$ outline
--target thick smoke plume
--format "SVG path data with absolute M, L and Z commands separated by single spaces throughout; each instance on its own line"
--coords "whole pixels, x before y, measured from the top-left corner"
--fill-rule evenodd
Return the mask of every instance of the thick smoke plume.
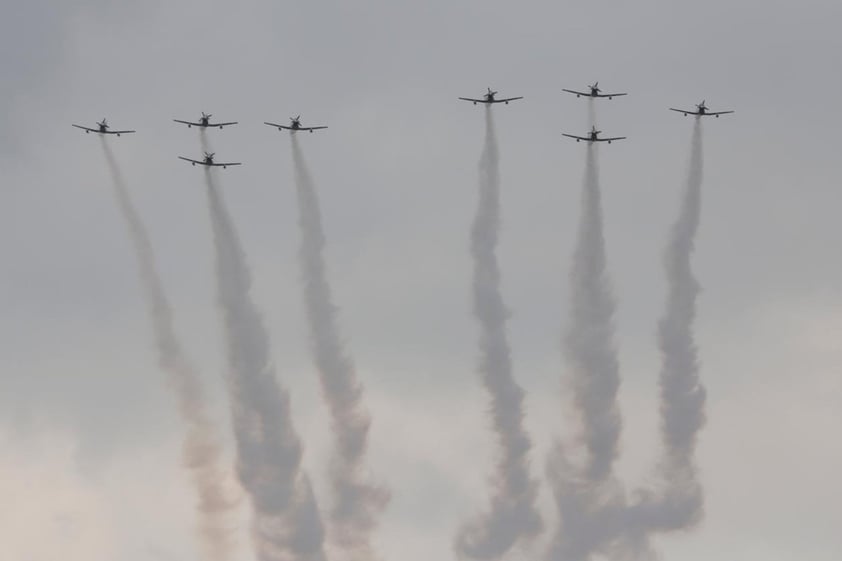
M 596 145 L 589 142 L 581 203 L 581 217 L 571 273 L 570 325 L 563 341 L 563 350 L 568 369 L 567 382 L 572 390 L 574 406 L 581 425 L 576 442 L 557 445 L 554 455 L 549 467 L 549 473 L 561 519 L 560 527 L 551 545 L 549 559 L 575 561 L 587 559 L 615 535 L 625 501 L 623 489 L 612 473 L 617 456 L 621 422 L 616 399 L 620 381 L 615 339 L 614 316 L 615 306 L 606 269 L 606 259 Z M 582 449 L 583 453 L 571 455 L 566 447 Z
M 324 397 L 330 411 L 335 442 L 330 468 L 330 479 L 335 501 L 330 516 L 330 534 L 332 539 L 351 561 L 362 561 L 374 558 L 370 536 L 376 525 L 376 519 L 390 498 L 387 490 L 369 481 L 365 460 L 371 419 L 363 404 L 363 389 L 357 377 L 353 363 L 343 347 L 337 324 L 336 310 L 327 277 L 323 253 L 325 242 L 320 206 L 315 186 L 302 154 L 297 135 L 292 133 L 292 153 L 299 211 L 300 245 L 299 255 L 306 311 L 310 327 L 312 347 Z
M 542 519 L 535 505 L 537 486 L 529 471 L 529 457 L 531 441 L 523 426 L 524 392 L 513 378 L 509 344 L 506 332 L 507 311 L 500 292 L 500 271 L 496 255 L 500 226 L 500 188 L 498 147 L 491 108 L 486 107 L 486 139 L 479 166 L 479 201 L 471 237 L 471 251 L 474 265 L 473 286 L 473 310 L 480 327 L 480 359 L 479 370 L 483 383 L 491 398 L 492 427 L 500 447 L 500 454 L 493 477 L 489 511 L 463 526 L 456 535 L 455 548 L 458 556 L 476 559 L 498 559 L 520 540 L 535 537 L 543 528 Z
M 227 517 L 234 504 L 226 496 L 226 474 L 220 465 L 222 448 L 218 437 L 209 419 L 201 382 L 193 366 L 189 361 L 175 332 L 171 308 L 158 273 L 154 255 L 146 229 L 132 201 L 119 167 L 105 138 L 101 138 L 102 146 L 111 176 L 115 198 L 128 230 L 138 263 L 139 272 L 154 333 L 154 340 L 160 366 L 169 374 L 169 381 L 176 395 L 181 416 L 186 426 L 183 448 L 183 459 L 191 474 L 198 496 L 199 535 L 204 558 L 216 561 L 230 560 L 231 548 Z
M 690 265 L 701 214 L 702 152 L 701 123 L 697 120 L 693 133 L 687 184 L 678 219 L 671 231 L 664 258 L 668 289 L 666 309 L 658 327 L 658 339 L 664 362 L 660 373 L 662 458 L 657 465 L 653 487 L 636 491 L 628 503 L 622 486 L 613 475 L 612 468 L 617 452 L 620 424 L 615 398 L 619 382 L 611 319 L 614 309 L 605 279 L 596 161 L 593 145 L 589 146 L 583 203 L 583 218 L 573 268 L 573 325 L 565 341 L 565 352 L 572 370 L 571 382 L 578 413 L 582 422 L 583 461 L 576 463 L 560 443 L 550 467 L 562 524 L 549 553 L 549 559 L 563 561 L 585 561 L 597 553 L 609 554 L 612 558 L 634 560 L 654 557 L 649 541 L 653 534 L 692 528 L 703 516 L 703 495 L 695 467 L 696 437 L 704 422 L 705 391 L 699 380 L 697 351 L 693 331 L 699 287 Z
M 697 118 L 692 135 L 687 181 L 678 219 L 673 225 L 664 255 L 664 262 L 668 292 L 665 311 L 658 325 L 658 339 L 663 362 L 659 381 L 661 396 L 661 428 L 663 447 L 663 456 L 657 470 L 658 488 L 641 494 L 630 512 L 636 526 L 663 531 L 685 529 L 698 522 L 703 514 L 703 492 L 698 480 L 694 461 L 697 435 L 705 421 L 704 408 L 706 393 L 699 379 L 698 355 L 693 330 L 699 285 L 692 271 L 691 260 L 700 219 L 703 158 L 701 119 Z
M 254 513 L 253 534 L 258 561 L 324 561 L 324 531 L 310 481 L 301 468 L 302 447 L 292 423 L 289 396 L 278 384 L 270 357 L 268 336 L 261 315 L 250 298 L 251 274 L 239 239 L 210 169 L 206 167 L 205 175 L 216 260 L 219 302 L 222 315 L 230 370 L 228 379 L 237 452 L 237 471 L 240 482 L 251 498 Z
M 697 352 L 693 330 L 699 285 L 692 271 L 691 260 L 700 220 L 703 156 L 701 119 L 697 119 L 694 127 L 686 190 L 678 219 L 673 227 L 669 243 L 665 251 L 664 262 L 669 291 L 665 313 L 659 324 L 659 343 L 663 358 L 663 366 L 660 377 L 661 395 L 662 435 L 665 448 L 667 473 L 677 470 L 692 470 L 697 436 L 705 421 L 704 408 L 706 393 L 700 382 Z

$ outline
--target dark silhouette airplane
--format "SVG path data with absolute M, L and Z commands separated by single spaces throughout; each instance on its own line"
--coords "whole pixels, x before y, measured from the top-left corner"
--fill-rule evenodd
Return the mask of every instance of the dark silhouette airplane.
M 242 165 L 241 163 L 216 163 L 213 159 L 215 154 L 206 152 L 203 160 L 195 160 L 185 157 L 179 156 L 180 159 L 190 162 L 194 166 L 198 164 L 208 167 L 223 167 L 223 170 L 229 166 L 233 166 Z
M 100 122 L 98 122 L 96 128 L 92 128 L 74 124 L 72 126 L 83 130 L 87 133 L 94 132 L 100 134 L 113 134 L 118 136 L 118 137 L 122 134 L 129 134 L 137 132 L 133 130 L 121 130 L 119 131 L 111 130 L 105 118 Z

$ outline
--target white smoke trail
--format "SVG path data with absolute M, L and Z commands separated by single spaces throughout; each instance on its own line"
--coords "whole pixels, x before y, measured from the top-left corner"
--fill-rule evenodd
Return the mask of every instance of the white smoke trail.
M 390 499 L 387 490 L 369 481 L 365 464 L 370 417 L 362 402 L 363 389 L 357 377 L 353 363 L 344 350 L 337 326 L 336 309 L 332 301 L 331 287 L 328 282 L 323 255 L 325 241 L 318 195 L 300 148 L 297 134 L 292 133 L 292 148 L 299 213 L 299 224 L 301 237 L 299 255 L 305 302 L 315 360 L 324 396 L 330 410 L 335 441 L 330 473 L 335 502 L 330 515 L 330 534 L 337 545 L 352 561 L 363 561 L 375 558 L 371 543 L 371 535 L 377 523 L 376 519 Z
M 324 561 L 324 531 L 309 478 L 301 469 L 301 444 L 292 424 L 289 396 L 278 384 L 270 359 L 268 335 L 261 316 L 250 296 L 251 276 L 241 244 L 210 169 L 206 167 L 205 175 L 216 260 L 219 302 L 224 324 L 230 372 L 228 379 L 237 452 L 237 470 L 240 482 L 251 498 L 254 513 L 253 534 L 258 561 Z
M 200 128 L 199 135 L 201 148 L 203 152 L 203 155 L 210 152 L 211 150 L 209 142 L 205 128 Z
M 658 327 L 658 339 L 663 361 L 660 377 L 661 403 L 661 429 L 664 451 L 657 473 L 659 482 L 656 489 L 642 492 L 629 512 L 631 526 L 648 531 L 666 531 L 690 528 L 703 516 L 703 490 L 698 480 L 694 461 L 697 435 L 705 422 L 704 406 L 706 394 L 699 378 L 698 356 L 693 330 L 699 286 L 690 266 L 700 220 L 703 156 L 701 119 L 697 118 L 693 130 L 686 188 L 677 220 L 673 226 L 664 256 L 664 263 L 668 287 L 666 308 Z
M 101 138 L 102 146 L 112 179 L 113 191 L 120 211 L 126 224 L 138 263 L 139 272 L 152 324 L 160 366 L 169 374 L 169 381 L 175 392 L 181 416 L 186 426 L 183 454 L 184 462 L 190 470 L 199 499 L 198 505 L 200 542 L 204 553 L 203 557 L 215 561 L 228 561 L 231 553 L 230 531 L 227 517 L 234 504 L 226 495 L 226 474 L 220 465 L 222 448 L 218 437 L 209 419 L 201 382 L 193 366 L 188 360 L 174 329 L 172 311 L 157 269 L 153 250 L 145 227 L 132 201 L 119 167 L 105 138 Z
M 492 481 L 493 488 L 489 511 L 461 527 L 456 536 L 454 545 L 458 556 L 476 559 L 499 559 L 519 540 L 532 538 L 542 531 L 543 523 L 535 504 L 537 484 L 528 471 L 531 441 L 523 426 L 523 391 L 513 378 L 509 345 L 506 333 L 507 311 L 500 292 L 500 272 L 496 254 L 500 224 L 500 189 L 498 148 L 491 109 L 486 107 L 486 139 L 479 166 L 480 183 L 478 207 L 472 230 L 471 249 L 474 265 L 473 291 L 474 313 L 480 325 L 480 374 L 491 399 L 492 424 L 501 452 Z
M 659 339 L 664 362 L 660 378 L 662 397 L 662 431 L 667 454 L 674 461 L 680 464 L 691 462 L 695 450 L 696 436 L 705 421 L 704 411 L 705 392 L 699 380 L 697 350 L 692 329 L 696 313 L 696 301 L 699 291 L 699 286 L 690 266 L 700 220 L 701 208 L 701 188 L 703 176 L 703 153 L 701 120 L 697 118 L 693 133 L 686 191 L 679 217 L 673 228 L 671 237 L 665 253 L 664 261 L 669 287 L 666 311 L 659 325 Z
M 596 551 L 604 547 L 616 534 L 622 518 L 625 499 L 622 487 L 613 474 L 613 466 L 617 457 L 621 422 L 616 400 L 620 381 L 617 355 L 615 347 L 613 318 L 615 306 L 607 273 L 600 192 L 595 145 L 589 142 L 581 203 L 582 207 L 578 237 L 571 270 L 571 318 L 569 330 L 563 341 L 563 350 L 569 372 L 566 380 L 572 390 L 575 410 L 581 421 L 581 433 L 574 445 L 585 449 L 581 459 L 570 456 L 562 443 L 558 443 L 548 470 L 561 520 L 559 528 L 550 546 L 549 559 L 564 561 L 577 561 L 587 559 Z
M 659 345 L 664 359 L 660 378 L 663 457 L 657 467 L 655 487 L 637 491 L 631 503 L 626 504 L 622 487 L 605 469 L 576 471 L 560 446 L 550 470 L 556 483 L 556 498 L 563 524 L 552 546 L 549 559 L 564 561 L 584 561 L 597 552 L 607 553 L 613 558 L 626 560 L 651 559 L 654 555 L 649 542 L 652 534 L 689 529 L 701 520 L 704 505 L 702 488 L 697 478 L 695 463 L 696 436 L 704 423 L 705 391 L 699 380 L 697 351 L 692 330 L 699 288 L 690 263 L 700 219 L 703 157 L 700 120 L 696 121 L 693 133 L 687 183 L 679 217 L 672 229 L 664 258 L 668 287 L 666 311 L 659 323 Z M 594 394 L 605 405 L 611 405 L 599 417 L 589 418 L 587 411 L 599 412 L 581 404 L 590 402 L 584 389 L 594 380 L 574 382 L 574 390 L 583 420 L 591 468 L 595 467 L 594 458 L 603 458 L 602 467 L 610 467 L 609 459 L 616 456 L 616 439 L 619 433 L 619 419 L 614 400 L 617 387 L 612 373 L 610 386 Z M 602 321 L 581 332 L 605 336 L 613 308 L 604 302 L 595 308 L 602 308 Z M 589 284 L 597 293 L 601 291 L 594 275 L 590 275 L 591 283 L 574 284 L 574 298 L 583 304 L 595 299 L 576 289 Z M 592 273 L 603 268 L 604 250 L 594 247 L 585 253 L 598 264 L 589 268 Z M 604 438 L 593 441 L 587 435 L 595 436 L 599 421 L 610 427 Z M 606 346 L 600 345 L 586 354 L 591 360 L 604 353 Z M 587 176 L 595 177 L 594 161 L 589 153 Z M 578 259 L 574 259 L 574 280 L 576 275 Z M 600 449 L 611 454 L 594 454 Z
M 595 102 L 594 98 L 590 97 L 587 100 L 589 127 L 597 127 L 597 119 Z

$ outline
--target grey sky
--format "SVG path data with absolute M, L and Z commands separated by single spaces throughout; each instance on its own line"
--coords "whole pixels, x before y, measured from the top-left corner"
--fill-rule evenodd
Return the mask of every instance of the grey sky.
M 323 508 L 327 503 L 328 424 L 309 350 L 298 276 L 296 214 L 289 137 L 261 124 L 301 114 L 304 124 L 328 124 L 331 129 L 299 139 L 321 196 L 327 241 L 326 258 L 341 326 L 365 387 L 372 415 L 370 464 L 393 492 L 375 543 L 386 560 L 452 559 L 451 538 L 459 522 L 484 506 L 493 449 L 482 390 L 476 380 L 476 329 L 470 314 L 469 228 L 476 201 L 476 167 L 483 141 L 483 111 L 455 97 L 479 95 L 489 86 L 525 100 L 495 109 L 501 163 L 503 227 L 499 252 L 515 376 L 526 390 L 527 426 L 535 442 L 533 472 L 542 479 L 551 438 L 567 429 L 560 391 L 560 342 L 567 315 L 569 262 L 575 235 L 585 148 L 559 135 L 587 129 L 586 103 L 560 91 L 594 82 L 631 95 L 597 104 L 601 129 L 630 139 L 599 149 L 608 263 L 617 299 L 624 427 L 620 473 L 633 484 L 646 474 L 657 452 L 656 324 L 665 296 L 660 258 L 683 184 L 693 121 L 665 109 L 706 101 L 709 107 L 738 113 L 706 122 L 702 217 L 694 266 L 702 286 L 697 327 L 703 379 L 708 389 L 708 424 L 701 434 L 699 463 L 707 497 L 707 519 L 695 532 L 655 543 L 667 558 L 694 561 L 716 557 L 835 560 L 842 554 L 839 440 L 842 350 L 842 265 L 837 254 L 840 163 L 835 136 L 842 130 L 839 23 L 842 5 L 829 1 L 588 2 L 322 2 L 187 0 L 137 2 L 0 0 L 0 166 L 5 203 L 0 206 L 0 310 L 0 493 L 33 488 L 27 508 L 0 507 L 0 540 L 33 535 L 44 520 L 72 520 L 87 545 L 74 548 L 58 521 L 34 553 L 22 537 L 9 546 L 18 558 L 40 561 L 62 551 L 68 561 L 194 558 L 192 495 L 179 459 L 180 424 L 155 359 L 131 248 L 109 190 L 107 169 L 96 138 L 69 127 L 102 119 L 139 131 L 111 143 L 150 235 L 187 349 L 200 367 L 231 455 L 221 330 L 215 310 L 211 247 L 200 172 L 175 158 L 200 154 L 197 133 L 170 121 L 207 112 L 240 125 L 209 134 L 219 157 L 245 163 L 219 175 L 255 274 L 255 298 L 270 328 L 276 371 L 289 391 L 306 458 Z M 550 528 L 557 522 L 544 483 L 540 502 Z M 239 534 L 242 560 L 250 559 L 245 520 Z

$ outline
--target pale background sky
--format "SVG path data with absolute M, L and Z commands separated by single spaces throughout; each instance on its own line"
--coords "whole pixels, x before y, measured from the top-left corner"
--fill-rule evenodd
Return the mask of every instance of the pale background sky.
M 305 443 L 305 462 L 326 505 L 327 421 L 309 351 L 296 263 L 298 237 L 288 136 L 261 124 L 301 114 L 305 124 L 328 124 L 331 129 L 301 139 L 321 196 L 328 241 L 327 259 L 343 330 L 364 382 L 373 419 L 370 465 L 394 495 L 375 539 L 385 561 L 452 559 L 451 539 L 458 523 L 485 506 L 493 448 L 484 413 L 487 401 L 475 373 L 477 329 L 470 315 L 468 230 L 474 211 L 483 111 L 455 98 L 480 95 L 487 86 L 526 100 L 495 109 L 501 154 L 504 229 L 499 253 L 517 378 L 527 390 L 527 424 L 536 445 L 532 469 L 542 480 L 548 447 L 562 430 L 560 337 L 567 318 L 567 275 L 577 218 L 585 148 L 559 135 L 587 130 L 586 103 L 560 91 L 599 81 L 604 88 L 631 92 L 629 96 L 597 104 L 601 129 L 630 139 L 600 149 L 608 255 L 616 295 L 625 429 L 620 470 L 631 486 L 642 481 L 657 451 L 657 355 L 654 333 L 665 293 L 660 256 L 683 184 L 692 120 L 666 110 L 700 102 L 737 114 L 705 122 L 704 208 L 694 267 L 703 286 L 697 331 L 709 401 L 699 460 L 707 498 L 706 520 L 691 533 L 657 541 L 666 560 L 699 561 L 711 558 L 838 561 L 842 556 L 842 449 L 837 432 L 842 423 L 842 263 L 838 256 L 841 161 L 838 152 L 842 4 L 828 0 L 525 2 L 486 0 L 411 2 L 152 0 L 145 2 L 0 0 L 0 167 L 4 200 L 0 211 L 0 482 L 0 559 L 86 561 L 195 559 L 193 493 L 179 459 L 181 424 L 155 357 L 131 247 L 110 192 L 107 169 L 96 137 L 69 127 L 108 118 L 112 126 L 139 130 L 111 143 L 149 230 L 185 345 L 204 373 L 220 431 L 231 439 L 202 174 L 175 156 L 199 156 L 197 134 L 170 119 L 195 119 L 201 110 L 241 124 L 209 135 L 219 158 L 245 162 L 223 174 L 222 184 L 255 273 L 255 295 L 270 328 L 279 379 L 291 389 L 296 423 Z M 251 559 L 243 507 L 238 561 Z M 545 483 L 540 501 L 551 526 L 557 523 Z

